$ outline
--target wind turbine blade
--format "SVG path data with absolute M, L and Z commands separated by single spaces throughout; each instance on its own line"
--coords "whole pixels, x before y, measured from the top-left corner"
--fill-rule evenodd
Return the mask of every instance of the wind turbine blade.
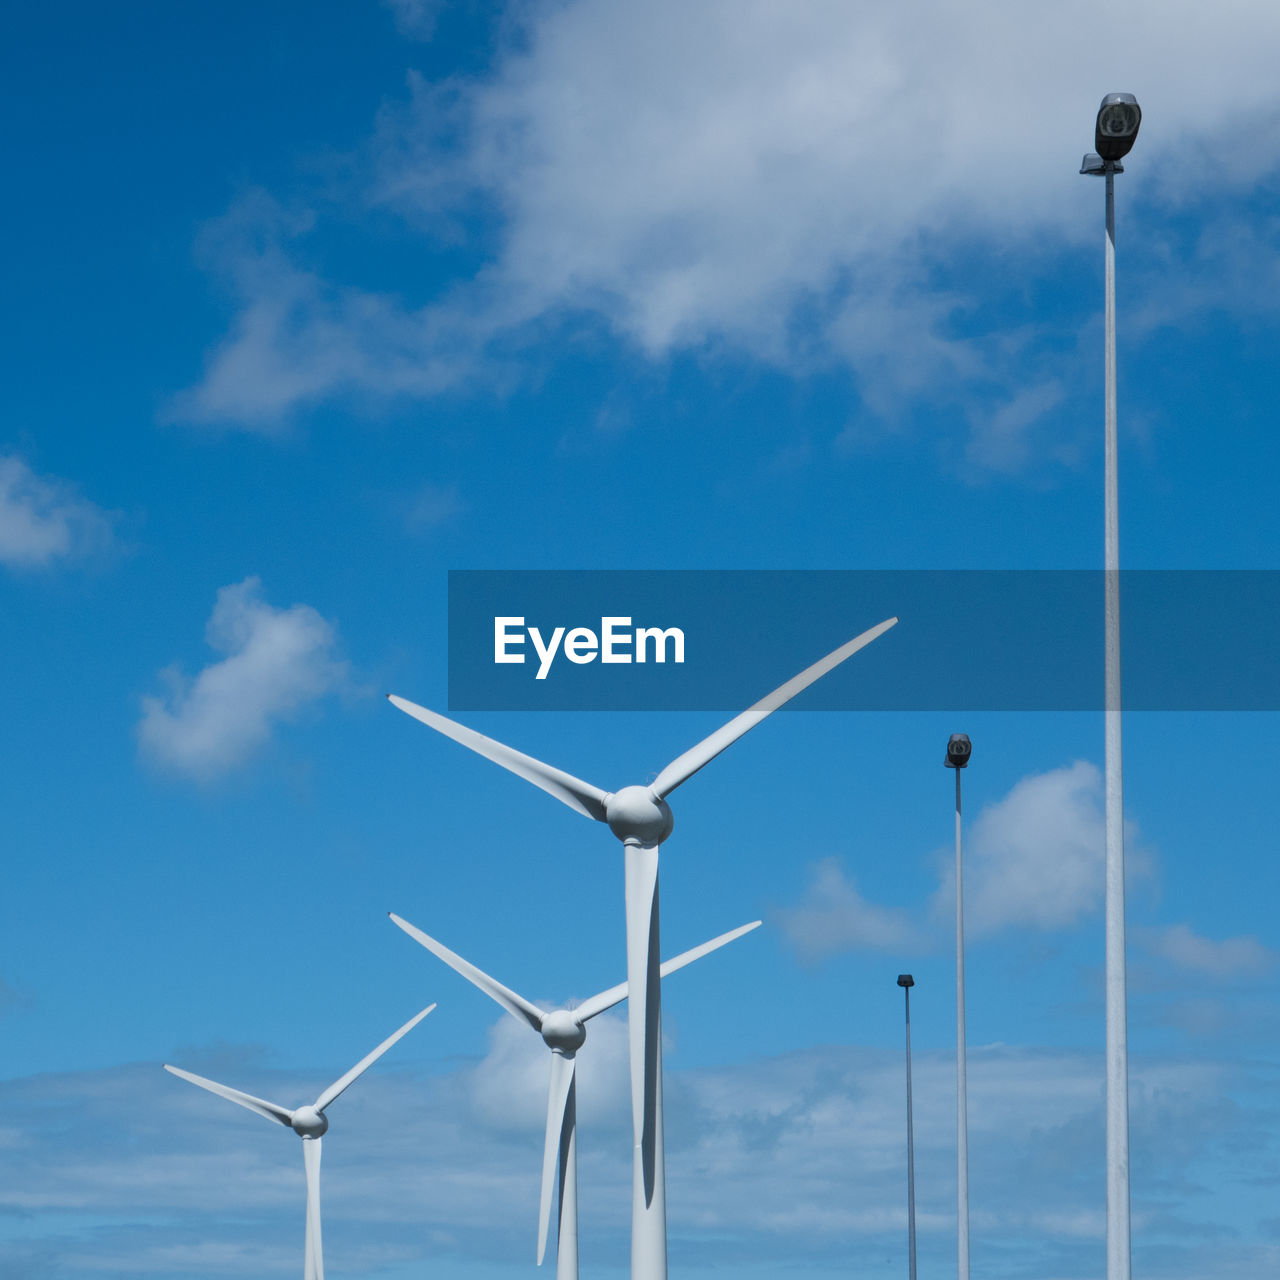
M 323 1267 L 320 1214 L 319 1181 L 321 1157 L 321 1138 L 303 1137 L 303 1148 L 307 1187 L 304 1265 L 304 1280 L 323 1280 Z
M 253 1111 L 269 1119 L 290 1127 L 294 1113 L 288 1109 L 168 1064 L 164 1064 L 164 1069 L 177 1076 Z
M 425 724 L 547 792 L 582 814 L 599 821 L 607 821 L 605 804 L 607 793 L 577 778 L 396 695 L 387 695 L 393 705 Z
M 627 998 L 629 989 L 629 983 L 625 981 L 589 998 L 572 1009 L 573 1015 L 580 1021 L 584 1022 L 612 1008 Z
M 542 1264 L 545 1254 L 552 1201 L 558 1180 L 556 1176 L 560 1153 L 565 1142 L 565 1129 L 574 1122 L 568 1110 L 569 1093 L 573 1084 L 576 1060 L 574 1056 L 553 1052 L 551 1066 L 542 1173 L 537 1258 L 538 1265 Z
M 664 977 L 757 928 L 763 923 L 758 920 L 737 928 L 678 955 L 664 962 L 660 968 L 660 975 Z
M 315 1109 L 322 1112 L 370 1066 L 417 1024 L 437 1007 L 434 1002 L 416 1015 L 385 1040 L 336 1081 L 323 1091 L 314 1104 Z
M 656 796 L 664 798 L 744 734 L 805 689 L 897 623 L 895 616 L 879 624 L 838 648 L 791 679 L 665 767 L 650 788 Z
M 760 926 L 761 921 L 756 921 L 733 930 L 662 963 L 659 972 L 661 977 L 665 977 L 672 972 L 717 949 Z M 573 1009 L 574 1015 L 583 1022 L 613 1007 L 628 997 L 628 983 L 624 982 L 587 999 Z
M 644 1202 L 647 1207 L 651 1203 L 657 1179 L 656 1166 L 659 1158 L 660 1126 L 661 1019 L 659 965 L 658 846 L 625 845 L 626 921 L 629 993 L 628 1028 L 634 1139 L 641 1161 Z
M 544 1014 L 534 1004 L 502 984 L 393 912 L 388 915 L 395 924 L 515 1016 L 527 1022 L 537 1031 L 541 1031 Z

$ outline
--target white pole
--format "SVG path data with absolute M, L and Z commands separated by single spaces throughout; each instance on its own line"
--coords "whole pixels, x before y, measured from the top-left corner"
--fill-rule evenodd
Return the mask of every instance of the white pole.
M 560 1210 L 558 1219 L 556 1280 L 578 1280 L 578 1231 L 576 1141 L 576 1074 L 570 1081 L 562 1123 Z
M 907 1136 L 908 1153 L 908 1218 L 909 1240 L 909 1280 L 917 1280 L 914 1179 L 911 1066 L 910 1016 L 909 1011 L 909 986 L 904 984 L 906 1033 Z
M 954 769 L 956 785 L 955 827 L 956 867 L 957 1025 L 957 1185 L 958 1207 L 958 1280 L 969 1280 L 969 1205 L 968 1182 L 966 1035 L 965 1014 L 963 892 L 961 827 L 961 768 Z
M 1105 374 L 1105 918 L 1107 1218 L 1107 1280 L 1129 1280 L 1131 1273 L 1128 1097 L 1121 710 L 1120 627 L 1120 584 L 1119 580 L 1114 247 L 1114 162 L 1106 163 Z
M 624 862 L 628 916 L 627 947 L 630 991 L 645 990 L 645 999 L 628 999 L 629 1046 L 641 1044 L 654 1056 L 648 1060 L 630 1060 L 634 1135 L 631 1261 L 631 1280 L 668 1280 L 665 1196 L 661 1027 L 660 935 L 658 873 L 658 845 L 624 841 Z M 650 904 L 644 928 L 636 928 L 632 922 L 632 904 L 638 901 Z M 647 1077 L 653 1078 L 652 1111 L 647 1110 L 644 1083 Z M 646 1151 L 652 1155 L 652 1170 L 646 1165 Z

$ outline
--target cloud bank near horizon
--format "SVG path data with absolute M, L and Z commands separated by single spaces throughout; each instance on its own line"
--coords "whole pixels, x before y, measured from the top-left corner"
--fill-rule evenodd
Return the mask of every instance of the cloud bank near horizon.
M 0 1170 L 0 1204 L 11 1216 L 39 1212 L 45 1235 L 0 1230 L 0 1268 L 43 1260 L 50 1273 L 71 1278 L 112 1274 L 249 1276 L 296 1270 L 302 1245 L 303 1179 L 296 1137 L 161 1073 L 158 1063 L 4 1082 L 6 1160 Z M 803 1261 L 818 1273 L 902 1253 L 905 1236 L 902 1064 L 896 1052 L 845 1045 L 712 1069 L 669 1071 L 668 1181 L 673 1253 L 693 1262 L 737 1237 L 736 1264 Z M 535 1236 L 547 1055 L 538 1039 L 505 1020 L 494 1027 L 487 1053 L 440 1075 L 388 1066 L 368 1075 L 334 1106 L 324 1165 L 326 1256 L 344 1275 L 464 1256 L 499 1265 L 530 1266 Z M 1100 1055 L 1066 1050 L 973 1046 L 969 1060 L 974 1252 L 1013 1251 L 1029 1273 L 1075 1274 L 1101 1257 L 1104 1223 L 1099 1190 L 1103 1123 Z M 1135 1242 L 1138 1255 L 1176 1244 L 1182 1263 L 1168 1274 L 1192 1277 L 1241 1216 L 1266 1216 L 1275 1194 L 1275 1139 L 1261 1119 L 1269 1107 L 1267 1070 L 1207 1060 L 1144 1059 L 1133 1064 Z M 592 1026 L 608 1027 L 609 1051 L 583 1055 L 579 1143 L 584 1256 L 618 1267 L 626 1256 L 630 1186 L 630 1142 L 623 1020 L 611 1014 Z M 920 1051 L 914 1061 L 921 1256 L 948 1257 L 954 1250 L 954 1066 L 949 1053 Z M 331 1075 L 243 1067 L 231 1083 L 285 1103 L 314 1095 Z M 1276 1251 L 1256 1245 L 1225 1250 L 1217 1273 L 1233 1278 L 1264 1274 Z M 1248 1171 L 1234 1156 L 1242 1142 L 1252 1154 Z

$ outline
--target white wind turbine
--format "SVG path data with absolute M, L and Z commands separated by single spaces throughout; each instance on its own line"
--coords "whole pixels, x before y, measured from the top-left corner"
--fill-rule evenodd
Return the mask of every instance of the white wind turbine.
M 667 1270 L 662 1110 L 658 868 L 658 847 L 672 833 L 673 816 L 666 797 L 746 732 L 899 621 L 895 616 L 873 627 L 813 664 L 666 766 L 651 784 L 628 786 L 612 794 L 395 695 L 389 698 L 399 709 L 540 788 L 587 817 L 606 823 L 624 847 L 627 952 L 629 1048 L 634 1135 L 632 1257 L 632 1280 L 666 1280 Z
M 165 1063 L 164 1070 L 294 1130 L 302 1139 L 307 1188 L 304 1265 L 304 1280 L 323 1280 L 319 1187 L 322 1136 L 330 1125 L 324 1110 L 372 1064 L 436 1007 L 435 1002 L 420 1012 L 320 1094 L 313 1104 L 291 1110 Z
M 556 1280 L 578 1280 L 578 1256 L 576 1153 L 576 1055 L 586 1041 L 585 1022 L 628 998 L 628 984 L 624 982 L 587 999 L 574 1007 L 543 1011 L 396 914 L 390 913 L 390 920 L 511 1013 L 540 1033 L 552 1053 L 542 1172 L 537 1264 L 543 1263 L 548 1234 L 554 1175 L 558 1164 L 559 1208 Z M 659 976 L 664 977 L 760 926 L 761 921 L 755 921 L 719 936 L 662 963 Z

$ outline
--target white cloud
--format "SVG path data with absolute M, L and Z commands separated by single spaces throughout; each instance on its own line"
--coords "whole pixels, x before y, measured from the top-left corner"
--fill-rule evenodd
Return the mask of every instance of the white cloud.
M 58 1276 L 121 1274 L 262 1276 L 298 1266 L 304 1196 L 299 1144 L 293 1135 L 145 1064 L 71 1075 L 48 1075 L 0 1082 L 6 1124 L 23 1136 L 0 1163 L 0 1209 L 24 1215 L 23 1231 L 0 1240 L 0 1272 L 38 1248 Z M 698 1258 L 847 1275 L 848 1257 L 905 1248 L 902 1051 L 847 1046 L 804 1050 L 712 1069 L 667 1071 L 668 1200 L 673 1254 L 694 1270 Z M 535 1238 L 545 1080 L 531 1128 L 513 1128 L 520 1097 L 492 1117 L 470 1105 L 469 1090 L 489 1059 L 443 1072 L 414 1074 L 389 1065 L 370 1072 L 333 1107 L 323 1170 L 326 1257 L 335 1274 L 366 1275 L 389 1266 L 527 1267 Z M 974 1245 L 991 1250 L 991 1275 L 1082 1275 L 1096 1272 L 1102 1243 L 1103 1068 L 1099 1053 L 972 1046 L 968 1057 Z M 1261 1220 L 1274 1215 L 1276 1139 L 1270 1069 L 1214 1061 L 1133 1060 L 1134 1237 L 1148 1250 L 1173 1242 L 1180 1251 L 1160 1273 L 1172 1280 L 1269 1275 L 1278 1256 Z M 922 1258 L 939 1271 L 954 1254 L 954 1063 L 950 1053 L 921 1050 L 913 1058 L 918 1220 Z M 585 1250 L 625 1258 L 631 1175 L 630 1116 L 624 1088 L 603 1116 L 583 1116 L 579 1134 L 580 1200 Z M 305 1073 L 256 1070 L 227 1082 L 286 1104 L 315 1095 L 347 1062 Z M 1233 1253 L 1218 1269 L 1207 1266 L 1214 1230 L 1234 1232 Z M 1200 1242 L 1161 1224 L 1159 1216 L 1206 1229 Z
M 1135 927 L 1130 930 L 1129 989 L 1136 998 L 1130 1006 L 1140 1026 L 1168 1028 L 1196 1040 L 1212 1043 L 1231 1043 L 1246 1053 L 1273 1044 L 1280 1031 L 1280 1004 L 1276 982 L 1279 954 L 1253 936 L 1239 935 L 1216 940 L 1198 933 L 1185 923 L 1156 927 Z
M 1167 927 L 1143 929 L 1138 932 L 1138 938 L 1150 953 L 1165 964 L 1189 974 L 1215 979 L 1224 979 L 1246 975 L 1256 975 L 1270 970 L 1276 961 L 1276 953 L 1252 936 L 1235 936 L 1216 941 L 1197 934 L 1186 924 L 1176 924 Z
M 1236 0 L 1210 13 L 1186 0 L 1164 9 L 1158 22 L 1144 9 L 1118 11 L 1096 0 L 1046 14 L 1008 0 L 961 13 L 941 0 L 905 7 L 822 0 L 779 7 L 768 0 L 710 0 L 695 7 L 665 0 L 641 8 L 615 1 L 552 6 L 530 14 L 527 40 L 509 51 L 492 77 L 461 90 L 470 121 L 463 164 L 473 185 L 493 194 L 510 220 L 497 274 L 530 311 L 566 304 L 602 310 L 650 351 L 726 332 L 755 347 L 782 343 L 793 307 L 826 295 L 842 272 L 853 272 L 853 297 L 888 254 L 930 260 L 940 232 L 990 237 L 1001 250 L 1028 234 L 1085 235 L 1094 228 L 1078 216 L 1096 203 L 1097 189 L 1076 175 L 1077 156 L 1088 148 L 1099 89 L 1081 87 L 1081 66 L 1101 84 L 1131 84 L 1146 106 L 1142 164 L 1153 173 L 1188 145 L 1204 146 L 1207 163 L 1217 140 L 1269 119 L 1280 97 L 1268 71 L 1280 50 L 1280 15 L 1257 0 Z M 1236 147 L 1226 174 L 1242 185 L 1274 163 L 1274 155 Z M 419 96 L 417 122 L 437 131 L 441 98 L 428 92 Z M 1205 179 L 1170 163 L 1167 187 L 1184 193 Z
M 1016 392 L 1008 402 L 985 414 L 976 414 L 966 452 L 968 460 L 979 469 L 1000 473 L 1016 472 L 1028 463 L 1032 447 L 1031 432 L 1035 424 L 1039 422 L 1064 399 L 1065 390 L 1057 379 L 1048 379 Z
M 196 386 L 174 397 L 164 412 L 164 420 L 209 423 L 271 433 L 279 430 L 292 409 L 335 395 L 358 393 L 375 402 L 399 395 L 433 396 L 474 375 L 486 331 L 462 302 L 447 309 L 407 310 L 395 299 L 348 286 L 337 286 L 295 261 L 292 251 L 315 225 L 311 213 L 291 213 L 260 189 L 245 196 L 223 217 L 209 224 L 202 237 L 198 255 L 222 280 L 241 305 L 229 336 L 207 357 L 204 379 Z
M 484 266 L 442 298 L 415 309 L 392 297 L 332 286 L 277 253 L 235 249 L 242 311 L 199 385 L 174 405 L 175 416 L 262 426 L 325 395 L 434 394 L 477 376 L 494 341 L 510 346 L 591 316 L 655 359 L 677 348 L 730 346 L 795 369 L 847 361 L 872 412 L 891 417 L 922 396 L 953 403 L 974 426 L 969 465 L 1006 472 L 1027 463 L 1027 439 L 1057 404 L 1064 380 L 1060 365 L 965 322 L 974 299 L 938 284 L 959 258 L 981 259 L 984 279 L 1012 279 L 1037 258 L 1097 234 L 1098 187 L 1075 173 L 1101 93 L 1119 84 L 1138 93 L 1146 115 L 1126 190 L 1158 208 L 1175 208 L 1210 191 L 1247 190 L 1275 164 L 1274 124 L 1280 93 L 1271 70 L 1280 55 L 1280 10 L 1256 0 L 1229 0 L 1211 9 L 1182 0 L 1159 10 L 1089 1 L 1051 10 L 1006 0 L 962 12 L 943 0 L 853 6 L 841 0 L 708 0 L 568 2 L 515 10 L 519 37 L 505 41 L 488 76 L 429 85 L 414 79 L 408 106 L 384 111 L 374 143 L 378 172 L 370 193 L 433 236 L 454 239 L 479 223 Z M 402 20 L 433 10 L 419 0 L 396 0 Z
M 1081 760 L 1072 765 L 1023 778 L 1000 800 L 985 807 L 966 829 L 964 842 L 966 934 L 974 938 L 1016 928 L 1049 931 L 1069 928 L 1100 908 L 1103 899 L 1105 841 L 1101 775 L 1095 765 Z M 949 855 L 940 858 L 939 884 L 927 908 L 917 912 L 882 907 L 865 899 L 834 858 L 823 860 L 812 867 L 812 881 L 801 903 L 778 913 L 785 930 L 802 955 L 812 958 L 858 948 L 893 952 L 905 947 L 930 948 L 936 938 L 948 936 L 937 924 L 954 918 L 954 864 Z M 1140 842 L 1137 824 L 1126 821 L 1126 868 L 1131 884 L 1150 873 L 1152 855 Z
M 923 945 L 924 938 L 905 912 L 878 906 L 867 901 L 859 892 L 853 879 L 845 875 L 837 859 L 828 857 L 812 867 L 810 884 L 800 904 L 776 913 L 784 931 L 802 956 L 810 960 L 848 949 L 895 951 Z
M 444 0 L 383 0 L 393 13 L 397 27 L 402 34 L 415 39 L 426 40 L 433 35 Z
M 1251 320 L 1274 313 L 1280 288 L 1280 222 L 1271 216 L 1259 220 L 1236 208 L 1227 208 L 1196 224 L 1193 234 L 1154 230 L 1150 233 L 1151 259 L 1144 269 L 1139 306 L 1125 321 L 1135 335 L 1145 336 L 1156 330 L 1217 314 Z M 1280 151 L 1280 136 L 1269 142 L 1271 155 Z
M 405 519 L 406 526 L 413 532 L 423 532 L 436 529 L 451 522 L 467 510 L 467 505 L 462 498 L 456 485 L 442 485 L 435 483 L 426 483 L 420 487 L 409 503 Z
M 488 1054 L 467 1074 L 465 1086 L 470 1105 L 481 1122 L 494 1129 L 537 1136 L 539 1150 L 545 1125 L 551 1054 L 538 1033 L 509 1015 L 490 1028 Z M 578 1102 L 579 1123 L 587 1126 L 629 1108 L 627 1033 L 625 1016 L 614 1014 L 597 1017 L 586 1024 L 587 1040 L 578 1055 L 575 1074 Z
M 35 474 L 23 459 L 10 455 L 0 457 L 0 563 L 19 569 L 42 569 L 56 560 L 70 558 L 109 547 L 112 539 L 112 516 L 77 494 L 75 487 L 65 480 Z
M 165 410 L 165 420 L 222 423 L 253 430 L 276 431 L 292 407 L 307 405 L 350 385 L 391 385 L 386 375 L 406 339 L 385 332 L 388 304 L 368 294 L 336 288 L 291 261 L 282 246 L 311 227 L 310 217 L 293 218 L 262 192 L 247 197 L 206 230 L 201 256 L 224 277 L 241 304 L 231 333 L 209 357 L 201 384 L 176 396 Z M 378 366 L 370 363 L 370 350 L 382 347 Z M 402 329 L 411 327 L 406 319 L 395 324 Z M 434 389 L 422 382 L 419 391 Z
M 216 652 L 227 656 L 203 668 L 192 680 L 173 667 L 160 673 L 171 689 L 162 697 L 145 696 L 138 737 L 144 750 L 164 767 L 204 780 L 234 769 L 269 738 L 273 725 L 347 682 L 347 666 L 335 657 L 337 642 L 333 627 L 316 610 L 302 603 L 280 610 L 263 600 L 260 580 L 252 578 L 221 588 L 206 630 L 206 642 Z
M 1050 930 L 1070 927 L 1101 906 L 1104 887 L 1105 823 L 1101 774 L 1095 765 L 1081 760 L 1069 766 L 1022 779 L 1001 801 L 983 808 L 965 835 L 965 931 L 975 937 L 1012 927 Z M 1126 821 L 1126 866 L 1131 882 L 1146 873 L 1151 856 L 1139 843 L 1136 824 Z M 954 910 L 954 870 L 949 867 L 934 903 L 935 913 Z

